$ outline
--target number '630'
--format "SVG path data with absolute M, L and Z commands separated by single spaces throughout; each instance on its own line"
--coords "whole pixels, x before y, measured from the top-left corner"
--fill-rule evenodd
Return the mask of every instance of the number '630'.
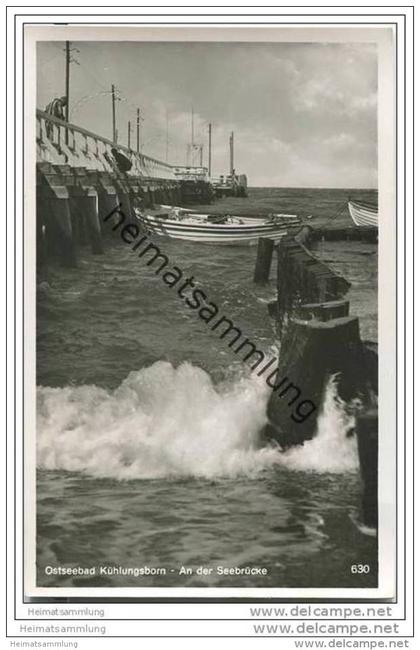
M 356 574 L 366 574 L 370 572 L 370 565 L 366 564 L 355 564 L 351 565 L 351 573 Z

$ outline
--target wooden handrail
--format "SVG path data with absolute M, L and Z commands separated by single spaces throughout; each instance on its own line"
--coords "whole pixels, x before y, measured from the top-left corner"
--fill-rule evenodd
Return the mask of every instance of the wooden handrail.
M 98 140 L 106 144 L 131 155 L 133 155 L 142 159 L 146 162 L 157 164 L 169 170 L 173 171 L 174 167 L 168 163 L 159 160 L 141 153 L 134 151 L 123 145 L 116 143 L 109 139 L 99 135 L 84 128 L 65 121 L 51 115 L 39 109 L 36 109 L 36 114 L 37 118 L 43 119 L 63 128 L 67 129 L 70 131 L 75 131 L 94 140 Z

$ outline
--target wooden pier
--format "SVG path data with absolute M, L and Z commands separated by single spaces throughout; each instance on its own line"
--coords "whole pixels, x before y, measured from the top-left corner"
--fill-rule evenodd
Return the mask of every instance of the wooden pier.
M 360 340 L 359 317 L 350 315 L 350 305 L 346 297 L 350 283 L 313 255 L 301 241 L 310 242 L 313 232 L 305 227 L 306 231 L 285 238 L 275 247 L 267 242 L 259 242 L 254 280 L 260 283 L 268 281 L 273 251 L 277 252 L 277 300 L 268 305 L 269 313 L 275 320 L 280 352 L 276 380 L 286 377 L 317 405 L 317 413 L 321 412 L 327 383 L 331 376 L 337 376 L 338 395 L 355 416 L 361 476 L 364 484 L 362 507 L 364 524 L 372 528 L 377 527 L 377 452 L 378 430 L 377 400 L 378 388 L 378 363 L 376 345 Z M 295 422 L 290 416 L 290 405 L 286 400 L 280 399 L 273 389 L 268 407 L 268 423 L 264 436 L 277 442 L 284 449 L 294 445 L 302 444 L 316 434 L 316 417 Z M 359 407 L 357 411 L 350 405 L 359 399 Z
M 208 196 L 203 190 L 203 181 L 191 184 L 177 177 L 173 166 L 111 141 L 87 130 L 37 110 L 36 115 L 37 137 L 37 215 L 38 267 L 48 259 L 55 258 L 65 265 L 72 266 L 76 264 L 78 247 L 89 242 L 94 255 L 103 252 L 101 218 L 120 204 L 128 218 L 133 217 L 133 207 L 151 207 L 155 204 L 183 204 L 193 197 L 198 201 L 208 201 Z

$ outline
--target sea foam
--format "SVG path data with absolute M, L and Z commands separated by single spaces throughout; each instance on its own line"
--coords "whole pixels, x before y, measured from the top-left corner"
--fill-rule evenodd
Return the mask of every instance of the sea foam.
M 359 465 L 357 447 L 357 439 L 353 432 L 355 424 L 354 416 L 348 414 L 344 407 L 344 402 L 337 396 L 337 389 L 336 378 L 332 377 L 326 386 L 324 401 L 317 423 L 316 433 L 312 439 L 305 442 L 303 446 L 293 447 L 281 454 L 281 463 L 290 469 L 297 470 L 336 473 L 357 471 Z
M 347 438 L 346 433 L 350 425 L 334 395 L 336 390 L 331 382 L 328 388 L 324 407 L 318 419 L 318 432 L 316 438 L 302 446 L 283 453 L 273 445 L 261 446 L 260 433 L 266 422 L 266 409 L 270 390 L 261 378 L 241 377 L 234 381 L 216 386 L 205 371 L 189 363 L 183 363 L 177 367 L 161 360 L 146 368 L 130 373 L 117 389 L 110 391 L 93 385 L 69 386 L 62 388 L 39 387 L 37 397 L 37 463 L 39 468 L 85 473 L 91 476 L 119 479 L 140 479 L 192 477 L 233 477 L 241 475 L 254 476 L 263 470 L 276 465 L 283 465 L 292 470 L 330 471 L 338 472 L 351 470 L 358 466 L 354 440 Z

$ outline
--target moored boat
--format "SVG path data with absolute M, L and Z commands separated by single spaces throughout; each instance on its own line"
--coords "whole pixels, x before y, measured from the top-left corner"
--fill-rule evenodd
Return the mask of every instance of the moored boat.
M 165 213 L 147 213 L 136 210 L 137 218 L 148 231 L 156 235 L 196 242 L 222 244 L 238 244 L 247 245 L 256 243 L 260 237 L 268 237 L 277 242 L 288 233 L 292 228 L 300 225 L 301 221 L 297 216 L 287 215 L 283 219 L 281 215 L 272 216 L 268 218 L 208 215 L 200 214 L 184 211 L 169 211 Z
M 352 219 L 355 224 L 360 227 L 370 226 L 371 227 L 378 227 L 378 208 L 371 204 L 353 201 L 349 201 L 348 204 L 349 211 Z

